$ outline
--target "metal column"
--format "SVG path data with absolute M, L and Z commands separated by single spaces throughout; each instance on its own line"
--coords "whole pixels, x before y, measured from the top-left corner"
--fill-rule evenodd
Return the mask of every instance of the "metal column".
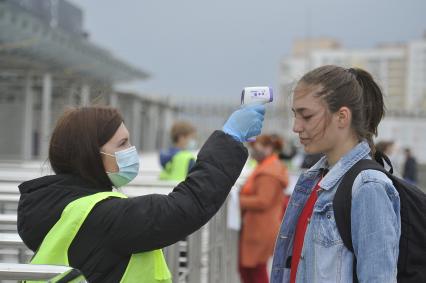
M 148 124 L 149 129 L 147 138 L 148 140 L 148 145 L 147 150 L 153 151 L 152 150 L 157 150 L 157 141 L 158 121 L 158 105 L 154 104 L 149 104 L 148 108 L 149 126 Z
M 41 122 L 41 129 L 40 138 L 41 150 L 40 152 L 41 158 L 47 157 L 48 153 L 49 137 L 50 133 L 51 117 L 51 113 L 52 91 L 52 78 L 51 74 L 47 73 L 43 77 L 42 101 Z
M 164 105 L 161 104 L 156 107 L 158 107 L 157 114 L 157 126 L 155 134 L 156 136 L 156 146 L 160 148 L 164 148 L 164 136 L 166 135 L 165 122 L 165 116 L 164 114 L 166 109 Z
M 28 74 L 25 81 L 24 105 L 24 124 L 22 128 L 23 129 L 22 136 L 22 160 L 30 160 L 32 156 L 33 130 L 33 106 L 34 100 L 33 96 L 34 94 L 32 89 L 33 85 L 32 78 L 30 74 Z
M 88 106 L 90 103 L 90 89 L 89 85 L 85 84 L 83 84 L 81 90 L 81 105 L 84 106 Z
M 130 134 L 131 140 L 133 141 L 133 145 L 136 146 L 137 149 L 141 149 L 141 141 L 140 143 L 141 137 L 141 114 L 142 106 L 141 102 L 138 98 L 134 98 L 133 104 L 132 107 L 132 130 Z
M 167 99 L 165 107 L 163 112 L 164 118 L 163 116 L 162 122 L 163 122 L 161 126 L 163 130 L 162 133 L 161 142 L 161 146 L 164 148 L 169 146 L 171 142 L 170 139 L 170 130 L 175 119 L 172 107 L 169 99 Z
M 68 92 L 68 98 L 67 105 L 70 106 L 75 106 L 76 104 L 75 94 L 76 92 L 76 88 L 75 84 L 71 84 L 69 87 Z
M 118 96 L 116 92 L 111 92 L 109 96 L 109 105 L 112 107 L 118 108 L 119 106 Z

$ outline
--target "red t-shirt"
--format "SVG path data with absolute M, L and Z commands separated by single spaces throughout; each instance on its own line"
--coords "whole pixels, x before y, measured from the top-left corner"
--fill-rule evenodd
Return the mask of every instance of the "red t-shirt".
M 319 189 L 319 181 L 315 187 L 312 191 L 301 213 L 297 223 L 295 232 L 293 250 L 291 262 L 290 279 L 290 283 L 295 283 L 297 270 L 301 255 L 304 239 L 305 233 L 307 229 L 307 226 L 313 211 L 314 205 L 317 199 L 317 192 Z

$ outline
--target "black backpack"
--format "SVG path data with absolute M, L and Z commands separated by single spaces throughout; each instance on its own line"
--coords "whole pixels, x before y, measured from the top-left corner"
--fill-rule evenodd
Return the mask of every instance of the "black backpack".
M 426 194 L 413 185 L 399 178 L 392 175 L 393 169 L 389 160 L 386 156 L 379 154 L 377 160 L 363 159 L 356 163 L 344 176 L 336 192 L 333 202 L 334 214 L 338 230 L 345 246 L 353 253 L 353 248 L 351 236 L 351 208 L 352 186 L 355 179 L 360 172 L 364 170 L 371 169 L 377 170 L 386 174 L 392 181 L 394 186 L 398 192 L 400 197 L 401 229 L 401 235 L 399 245 L 398 270 L 397 281 L 404 283 L 415 283 L 426 282 Z M 356 271 L 356 259 L 354 255 L 353 282 L 358 282 Z M 390 165 L 390 173 L 384 168 L 383 159 Z

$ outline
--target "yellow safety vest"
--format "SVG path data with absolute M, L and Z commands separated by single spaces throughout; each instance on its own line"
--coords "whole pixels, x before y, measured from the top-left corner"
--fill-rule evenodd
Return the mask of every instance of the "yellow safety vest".
M 62 265 L 69 266 L 68 251 L 71 244 L 85 220 L 95 205 L 99 202 L 110 197 L 126 198 L 126 195 L 116 192 L 102 192 L 80 198 L 68 204 L 65 208 L 58 222 L 56 223 L 45 237 L 40 247 L 31 261 L 31 264 L 41 264 Z M 161 249 L 140 253 L 132 255 L 120 283 L 171 283 L 171 274 L 168 268 Z
M 181 150 L 173 156 L 173 157 L 165 166 L 164 170 L 160 174 L 160 179 L 162 180 L 181 181 L 185 180 L 188 173 L 188 168 L 191 160 L 195 159 L 191 152 L 185 150 Z

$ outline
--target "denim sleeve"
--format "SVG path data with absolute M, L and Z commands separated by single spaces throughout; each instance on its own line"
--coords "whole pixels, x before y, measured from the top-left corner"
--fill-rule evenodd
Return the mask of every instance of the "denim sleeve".
M 352 198 L 351 223 L 353 245 L 355 254 L 357 258 L 357 274 L 359 282 L 396 282 L 398 251 L 399 253 L 400 223 L 400 212 L 399 196 L 392 184 L 381 180 L 375 180 L 373 181 L 363 182 L 356 188 L 354 187 Z

